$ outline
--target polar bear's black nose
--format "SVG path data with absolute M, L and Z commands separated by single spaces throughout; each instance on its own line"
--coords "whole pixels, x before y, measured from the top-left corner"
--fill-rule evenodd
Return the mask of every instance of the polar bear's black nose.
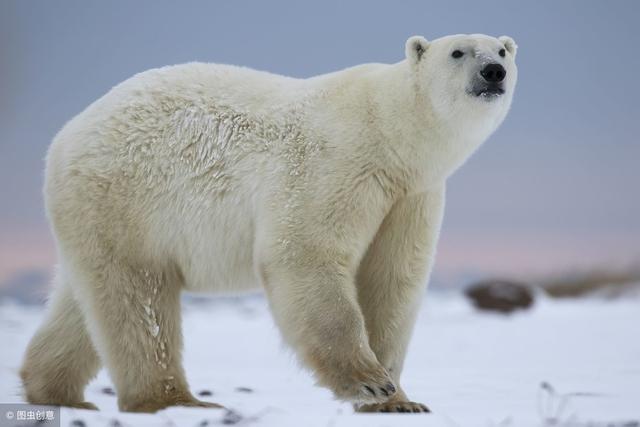
M 492 83 L 500 82 L 504 79 L 506 75 L 506 71 L 502 65 L 495 63 L 491 63 L 484 67 L 480 73 L 485 80 Z

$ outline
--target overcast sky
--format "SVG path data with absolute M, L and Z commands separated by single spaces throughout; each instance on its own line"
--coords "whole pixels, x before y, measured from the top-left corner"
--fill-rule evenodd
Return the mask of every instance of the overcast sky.
M 449 182 L 445 233 L 490 233 L 513 236 L 541 233 L 582 236 L 615 235 L 640 240 L 640 84 L 639 29 L 640 1 L 587 1 L 483 2 L 268 1 L 68 1 L 46 2 L 1 0 L 0 9 L 0 231 L 45 228 L 41 194 L 43 158 L 53 136 L 65 122 L 120 81 L 148 68 L 196 60 L 236 64 L 299 77 L 315 75 L 366 62 L 395 62 L 402 59 L 405 39 L 417 33 L 431 39 L 454 33 L 484 33 L 495 36 L 510 35 L 518 42 L 519 81 L 512 110 L 502 127 Z

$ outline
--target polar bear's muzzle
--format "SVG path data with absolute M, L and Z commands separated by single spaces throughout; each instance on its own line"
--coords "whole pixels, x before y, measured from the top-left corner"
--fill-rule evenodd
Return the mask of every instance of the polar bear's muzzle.
M 506 76 L 506 70 L 501 64 L 495 63 L 490 63 L 483 67 L 473 81 L 472 88 L 469 92 L 474 96 L 489 99 L 496 98 L 505 93 L 503 82 Z

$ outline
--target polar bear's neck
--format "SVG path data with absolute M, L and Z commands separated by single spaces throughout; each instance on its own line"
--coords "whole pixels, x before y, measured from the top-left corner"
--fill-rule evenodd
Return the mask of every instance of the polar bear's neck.
M 378 138 L 377 146 L 389 148 L 398 169 L 409 172 L 409 185 L 415 191 L 442 184 L 488 137 L 497 125 L 480 117 L 469 116 L 466 112 L 444 118 L 437 115 L 424 88 L 419 88 L 410 68 L 404 61 L 396 64 L 370 64 L 347 70 L 334 82 L 339 82 L 339 90 L 332 91 L 328 108 L 339 110 L 341 119 L 354 123 L 361 122 L 353 128 L 363 129 L 367 138 L 366 145 Z

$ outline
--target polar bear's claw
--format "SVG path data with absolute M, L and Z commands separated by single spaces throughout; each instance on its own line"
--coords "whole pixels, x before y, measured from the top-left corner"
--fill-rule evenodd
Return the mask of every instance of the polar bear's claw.
M 429 413 L 431 412 L 427 406 L 421 403 L 408 401 L 391 401 L 375 404 L 363 405 L 356 410 L 360 412 L 370 413 L 372 412 L 387 413 Z

